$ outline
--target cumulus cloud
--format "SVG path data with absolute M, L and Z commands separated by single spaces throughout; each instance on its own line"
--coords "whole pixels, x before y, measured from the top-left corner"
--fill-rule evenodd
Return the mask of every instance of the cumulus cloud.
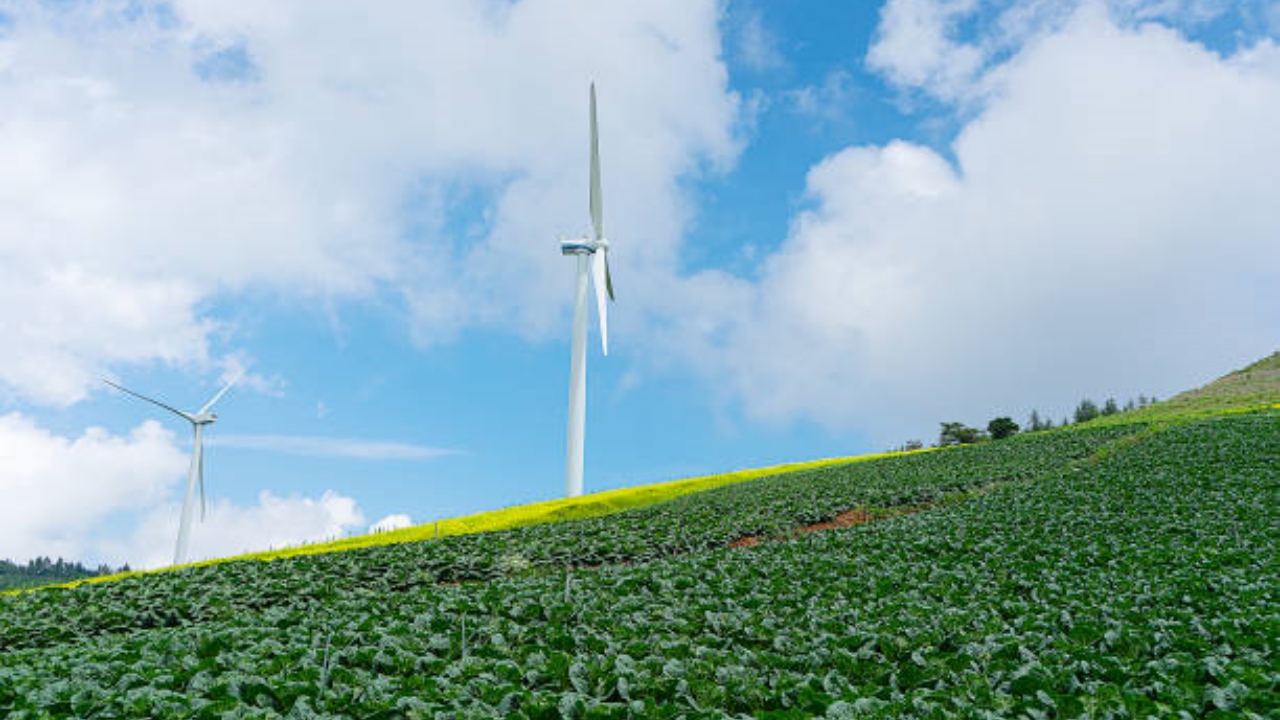
M 364 527 L 366 520 L 355 499 L 327 490 L 317 499 L 306 497 L 281 497 L 263 490 L 254 505 L 238 506 L 225 499 L 212 502 L 204 520 L 193 523 L 189 556 L 191 561 L 287 547 L 341 538 Z M 151 508 L 143 517 L 127 541 L 106 544 L 108 555 L 130 558 L 133 565 L 147 568 L 163 567 L 172 563 L 172 550 L 178 529 L 180 505 L 168 504 Z
M 251 290 L 292 297 L 363 298 L 375 294 L 402 295 L 416 338 L 429 345 L 477 323 L 540 336 L 562 332 L 571 270 L 556 250 L 555 236 L 585 229 L 585 99 L 588 80 L 599 81 L 606 146 L 606 224 L 613 235 L 645 241 L 615 247 L 631 292 L 672 271 L 685 215 L 679 177 L 731 164 L 740 144 L 733 131 L 739 109 L 720 56 L 717 3 L 673 0 L 599 4 L 580 0 L 530 0 L 521 3 L 397 2 L 369 6 L 297 0 L 267 6 L 248 0 L 182 0 L 166 5 L 109 0 L 61 5 L 28 0 L 9 4 L 0 50 L 0 156 L 0 256 L 4 256 L 0 329 L 24 340 L 0 357 L 0 387 L 28 402 L 65 405 L 82 399 L 92 378 L 111 366 L 152 361 L 207 367 L 215 325 L 207 315 L 208 299 Z M 458 223 L 455 214 L 479 191 L 480 223 Z
M 21 561 L 38 556 L 61 557 L 89 562 L 152 568 L 171 563 L 190 454 L 176 443 L 174 434 L 154 421 L 146 421 L 125 435 L 115 435 L 101 428 L 89 428 L 76 438 L 63 437 L 19 412 L 0 415 L 0 491 L 6 499 L 0 507 L 0 557 Z M 282 497 L 265 491 L 250 505 L 238 505 L 224 498 L 211 503 L 205 520 L 194 525 L 190 553 L 193 560 L 328 540 L 362 530 L 367 522 L 355 499 L 328 490 L 318 497 Z M 379 523 L 397 523 L 406 516 L 390 516 Z
M 412 526 L 413 522 L 410 516 L 406 514 L 401 513 L 386 516 L 369 527 L 369 533 L 387 532 Z
M 156 360 L 179 363 L 207 360 L 207 337 L 214 324 L 197 316 L 192 307 L 199 293 L 184 281 L 159 278 L 135 280 L 110 274 L 94 273 L 75 265 L 52 267 L 18 261 L 0 268 L 0 372 L 0 385 L 9 395 L 38 403 L 65 406 L 83 399 L 109 364 Z
M 931 149 L 904 142 L 840 150 L 812 169 L 807 185 L 812 207 L 796 216 L 784 246 L 764 262 L 760 282 L 739 298 L 738 324 L 716 329 L 721 340 L 696 349 L 710 376 L 728 378 L 745 409 L 758 419 L 815 419 L 834 427 L 860 426 L 887 443 L 932 432 L 938 420 L 982 421 L 994 414 L 1066 408 L 1084 395 L 1168 394 L 1274 350 L 1280 319 L 1274 291 L 1280 284 L 1280 218 L 1272 210 L 1280 141 L 1272 126 L 1280 113 L 1280 49 L 1267 40 L 1229 57 L 1219 56 L 1157 24 L 1121 28 L 1105 13 L 1087 9 L 984 75 L 995 91 L 954 142 L 955 165 Z
M 0 557 L 20 559 L 41 555 L 83 559 L 103 524 L 118 513 L 142 510 L 164 500 L 186 473 L 188 456 L 175 446 L 173 434 L 154 421 L 145 422 L 124 436 L 114 435 L 100 428 L 89 428 L 76 438 L 61 437 L 18 412 L 0 416 L 0 489 L 6 501 L 0 505 Z
M 984 64 L 984 52 L 980 46 L 956 40 L 958 21 L 976 9 L 979 0 L 891 0 L 882 7 L 877 36 L 867 55 L 868 66 L 882 73 L 893 83 L 907 87 L 926 87 L 940 97 L 953 100 L 965 94 Z

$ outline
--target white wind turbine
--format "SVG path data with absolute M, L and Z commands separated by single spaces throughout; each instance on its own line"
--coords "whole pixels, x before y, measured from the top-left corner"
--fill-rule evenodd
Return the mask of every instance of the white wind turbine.
M 567 434 L 566 495 L 573 498 L 582 494 L 583 480 L 586 378 L 586 327 L 588 274 L 592 276 L 599 320 L 603 354 L 608 352 L 606 292 L 609 301 L 615 299 L 607 259 L 609 245 L 602 233 L 602 198 L 600 176 L 595 86 L 593 82 L 590 88 L 590 169 L 589 204 L 593 236 L 571 241 L 560 241 L 562 254 L 577 256 L 577 268 L 571 356 L 571 372 Z
M 205 518 L 206 502 L 203 469 L 203 429 L 217 420 L 217 414 L 210 411 L 213 406 L 243 375 L 243 371 L 237 374 L 195 413 L 188 413 L 124 387 L 110 380 L 104 379 L 107 384 L 140 399 L 158 406 L 183 418 L 191 423 L 193 430 L 193 447 L 188 480 L 175 550 L 174 565 L 180 565 L 186 561 L 191 522 L 194 509 L 194 498 L 197 482 L 199 486 L 201 513 L 201 521 Z

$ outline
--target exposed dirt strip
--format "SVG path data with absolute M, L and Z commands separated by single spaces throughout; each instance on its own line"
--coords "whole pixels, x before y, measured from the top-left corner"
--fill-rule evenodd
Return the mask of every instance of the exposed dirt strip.
M 821 522 L 798 526 L 793 531 L 793 536 L 834 529 L 850 527 L 870 522 L 874 520 L 910 514 L 924 510 L 929 504 L 907 507 L 894 512 L 884 512 L 873 514 L 869 509 L 860 507 L 839 514 L 830 520 Z M 741 537 L 729 543 L 728 547 L 734 548 L 752 547 L 758 545 L 766 538 L 756 535 Z M 780 540 L 788 539 L 779 537 L 773 539 Z

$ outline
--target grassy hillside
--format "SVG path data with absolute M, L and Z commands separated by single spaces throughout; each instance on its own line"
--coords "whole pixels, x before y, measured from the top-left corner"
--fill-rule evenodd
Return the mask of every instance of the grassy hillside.
M 1131 422 L 1135 420 L 1152 421 L 1188 419 L 1229 411 L 1242 411 L 1264 407 L 1280 405 L 1280 351 L 1243 368 L 1232 372 L 1200 388 L 1183 392 L 1169 399 L 1139 410 L 1112 417 L 1124 422 Z
M 0 598 L 0 717 L 455 717 L 600 718 L 837 717 L 1272 717 L 1280 702 L 1273 644 L 1278 632 L 1275 591 L 1280 583 L 1280 410 L 1226 408 L 1211 418 L 1163 413 L 1159 422 L 1083 426 L 936 452 L 837 464 L 735 483 L 606 516 L 279 560 L 219 564 L 109 583 Z M 874 521 L 828 532 L 799 532 L 853 510 Z
M 1260 405 L 1280 402 L 1280 350 L 1270 356 L 1239 370 L 1230 373 L 1201 388 L 1181 393 L 1163 404 L 1165 411 L 1176 410 L 1212 410 Z

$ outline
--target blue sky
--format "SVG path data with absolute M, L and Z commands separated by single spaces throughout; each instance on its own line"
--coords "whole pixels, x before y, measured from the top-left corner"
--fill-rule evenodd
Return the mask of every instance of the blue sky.
M 562 492 L 573 262 L 559 256 L 556 239 L 586 230 L 587 82 L 599 83 L 606 228 L 618 301 L 611 309 L 610 357 L 589 340 L 586 487 L 590 491 L 794 460 L 877 451 L 912 438 L 932 440 L 942 419 L 984 425 L 993 415 L 1066 414 L 1080 397 L 1170 395 L 1273 351 L 1280 326 L 1280 220 L 1269 210 L 1280 154 L 1272 124 L 1280 114 L 1280 2 L 1062 2 L 895 0 L 886 3 L 650 2 L 604 4 L 559 0 L 384 4 L 88 1 L 76 3 L 6 2 L 0 11 L 0 190 L 0 482 L 17 501 L 0 518 L 0 556 L 54 555 L 155 566 L 170 555 L 190 430 L 100 383 L 101 376 L 191 410 L 244 367 L 248 376 L 220 404 L 205 463 L 214 512 L 195 532 L 195 554 L 212 555 L 354 533 L 395 515 L 417 522 L 559 496 Z

